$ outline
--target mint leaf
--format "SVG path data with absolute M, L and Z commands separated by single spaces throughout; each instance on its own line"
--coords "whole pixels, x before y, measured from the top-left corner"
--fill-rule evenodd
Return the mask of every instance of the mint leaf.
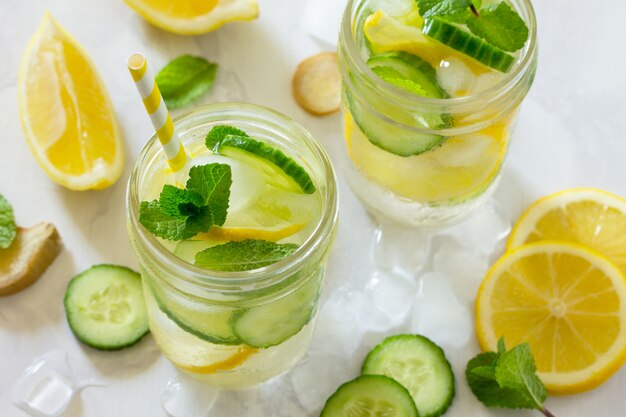
M 467 13 L 469 7 L 473 4 L 472 0 L 417 0 L 420 15 L 424 18 L 427 18 L 437 16 L 446 16 L 463 15 Z
M 272 264 L 291 254 L 297 249 L 297 245 L 289 244 L 282 244 L 261 240 L 245 240 L 241 241 L 235 241 L 208 248 L 196 254 L 194 263 L 198 266 L 217 271 L 246 271 L 261 268 Z
M 212 63 L 201 57 L 197 57 L 189 55 L 184 55 L 174 59 L 163 68 L 159 72 L 156 77 L 156 82 L 160 90 L 166 105 L 171 109 L 182 107 L 206 93 L 212 86 L 216 76 L 218 64 Z
M 524 396 L 533 407 L 526 407 L 531 408 L 541 409 L 543 404 L 547 397 L 547 393 L 543 384 L 536 374 L 536 368 L 530 347 L 526 342 L 517 346 L 510 351 L 501 354 L 498 363 L 495 376 L 499 386 L 513 390 Z
M 216 163 L 200 166 L 195 166 L 190 169 L 189 176 L 186 186 L 188 191 L 201 196 L 201 202 L 200 206 L 208 206 L 212 214 L 214 224 L 221 227 L 225 222 L 228 208 L 229 206 L 230 188 L 232 184 L 232 174 L 230 165 Z
M 17 232 L 16 223 L 15 225 L 13 208 L 6 198 L 0 194 L 0 249 L 5 249 L 9 247 L 12 243 L 16 236 Z
M 527 344 L 521 344 L 507 352 L 503 338 L 498 343 L 498 352 L 488 352 L 477 355 L 468 362 L 466 369 L 466 379 L 470 388 L 476 397 L 487 407 L 493 407 L 519 409 L 537 409 L 550 415 L 542 406 L 547 396 L 544 386 L 535 373 L 536 369 L 530 349 Z
M 481 8 L 479 17 L 473 16 L 468 19 L 466 23 L 471 32 L 497 47 L 503 50 L 511 52 L 521 49 L 527 41 L 529 34 L 529 30 L 522 18 L 505 1 L 482 9 Z
M 175 218 L 186 218 L 197 213 L 197 209 L 205 205 L 202 196 L 195 192 L 190 192 L 189 190 L 181 189 L 171 185 L 165 185 L 160 195 L 159 203 L 162 210 L 168 215 Z
M 186 218 L 177 218 L 169 215 L 163 211 L 158 200 L 148 202 L 141 202 L 139 213 L 139 222 L 151 233 L 158 237 L 169 240 L 182 240 L 191 238 L 196 234 L 188 230 Z
M 205 142 L 206 146 L 210 149 L 214 149 L 225 137 L 230 135 L 235 136 L 239 136 L 248 137 L 247 133 L 237 128 L 231 126 L 223 125 L 213 127 L 207 135 Z

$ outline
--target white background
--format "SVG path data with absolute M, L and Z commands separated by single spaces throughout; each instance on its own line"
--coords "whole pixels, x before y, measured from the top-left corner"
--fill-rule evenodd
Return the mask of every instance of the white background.
M 124 65 L 128 55 L 136 50 L 146 53 L 154 69 L 182 53 L 200 54 L 220 64 L 220 73 L 211 100 L 244 100 L 269 106 L 295 118 L 314 134 L 325 146 L 338 166 L 341 143 L 340 117 L 313 118 L 298 108 L 291 96 L 291 76 L 298 62 L 316 52 L 334 48 L 309 37 L 303 29 L 304 0 L 260 0 L 261 18 L 253 23 L 233 24 L 211 34 L 194 38 L 178 37 L 149 26 L 120 0 L 0 0 L 0 190 L 13 204 L 19 225 L 28 226 L 44 220 L 54 222 L 62 236 L 65 249 L 40 281 L 20 294 L 0 299 L 0 417 L 24 416 L 10 404 L 10 390 L 21 372 L 35 357 L 54 349 L 65 349 L 74 362 L 84 360 L 93 375 L 109 381 L 108 387 L 88 389 L 71 405 L 65 416 L 113 417 L 162 416 L 158 394 L 175 371 L 156 351 L 150 336 L 135 348 L 116 353 L 101 353 L 82 346 L 73 338 L 64 318 L 62 299 L 68 279 L 95 263 L 107 262 L 137 267 L 127 239 L 124 218 L 124 192 L 131 165 L 152 130 Z M 597 186 L 626 196 L 626 47 L 626 3 L 622 0 L 585 1 L 577 0 L 537 0 L 535 5 L 539 24 L 539 67 L 535 83 L 522 108 L 519 123 L 496 200 L 514 218 L 533 200 L 546 193 L 573 186 Z M 125 174 L 112 188 L 97 192 L 72 192 L 53 184 L 42 172 L 29 152 L 18 120 L 17 81 L 20 55 L 47 9 L 84 45 L 95 61 L 111 95 L 123 133 L 127 153 Z M 340 229 L 328 273 L 328 288 L 336 288 L 347 275 L 371 273 L 365 269 L 374 227 L 343 181 L 341 173 Z M 550 398 L 547 403 L 556 416 L 626 416 L 626 369 L 622 369 L 605 385 L 589 393 L 563 398 Z M 448 416 L 466 416 L 463 406 L 474 401 L 464 390 Z M 495 415 L 535 415 L 513 411 L 491 413 Z

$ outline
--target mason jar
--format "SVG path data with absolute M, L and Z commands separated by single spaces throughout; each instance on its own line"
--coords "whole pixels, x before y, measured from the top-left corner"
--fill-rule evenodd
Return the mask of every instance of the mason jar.
M 536 70 L 537 56 L 536 23 L 533 8 L 529 0 L 511 0 L 510 4 L 516 9 L 529 28 L 529 39 L 517 56 L 515 66 L 491 85 L 477 92 L 452 98 L 428 98 L 409 93 L 382 80 L 367 65 L 367 49 L 362 27 L 366 17 L 372 10 L 372 0 L 350 0 L 345 11 L 339 37 L 338 55 L 343 82 L 343 101 L 345 152 L 343 163 L 348 181 L 353 191 L 370 213 L 379 219 L 414 226 L 434 226 L 455 221 L 489 199 L 496 188 L 520 105 L 530 89 Z M 388 151 L 380 142 L 406 141 L 410 144 L 412 140 L 435 144 L 419 153 L 404 155 Z M 425 121 L 445 117 L 454 122 L 437 129 L 429 128 Z M 445 58 L 445 51 L 453 51 L 441 43 L 442 58 L 438 65 L 449 65 Z
M 152 334 L 162 353 L 180 370 L 211 385 L 229 388 L 239 388 L 258 384 L 290 369 L 303 356 L 309 345 L 328 256 L 336 228 L 338 211 L 336 179 L 329 158 L 318 142 L 296 122 L 274 111 L 255 105 L 235 103 L 209 105 L 175 119 L 174 123 L 185 148 L 191 151 L 199 143 L 203 147 L 205 137 L 214 125 L 231 125 L 243 130 L 251 136 L 276 148 L 295 160 L 308 171 L 321 197 L 320 212 L 315 214 L 302 243 L 294 253 L 271 265 L 243 272 L 222 272 L 203 269 L 174 255 L 168 241 L 159 240 L 139 223 L 139 203 L 150 198 L 147 194 L 156 175 L 167 170 L 164 152 L 156 136 L 151 138 L 141 152 L 130 178 L 127 193 L 127 217 L 130 242 L 139 261 Z

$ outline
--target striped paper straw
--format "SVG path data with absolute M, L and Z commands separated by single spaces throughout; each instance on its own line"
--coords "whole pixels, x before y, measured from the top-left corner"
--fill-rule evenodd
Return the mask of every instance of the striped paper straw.
M 163 147 L 170 168 L 175 172 L 179 171 L 187 163 L 187 155 L 176 131 L 173 122 L 154 78 L 148 68 L 145 56 L 136 52 L 128 58 L 128 68 L 143 102 L 145 108 L 149 115 L 158 137 Z

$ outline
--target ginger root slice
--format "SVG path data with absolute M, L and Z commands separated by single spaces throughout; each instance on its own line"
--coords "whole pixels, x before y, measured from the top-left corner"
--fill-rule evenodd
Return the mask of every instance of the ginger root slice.
M 29 286 L 40 278 L 59 253 L 62 247 L 60 237 L 54 225 L 50 223 L 43 222 L 29 228 L 18 228 L 16 239 L 9 248 L 0 250 L 0 296 L 13 294 Z
M 341 99 L 341 76 L 336 53 L 332 52 L 323 52 L 308 58 L 301 62 L 297 68 L 293 78 L 292 84 L 293 94 L 296 101 L 303 109 L 312 114 L 320 116 L 336 112 L 340 109 Z

